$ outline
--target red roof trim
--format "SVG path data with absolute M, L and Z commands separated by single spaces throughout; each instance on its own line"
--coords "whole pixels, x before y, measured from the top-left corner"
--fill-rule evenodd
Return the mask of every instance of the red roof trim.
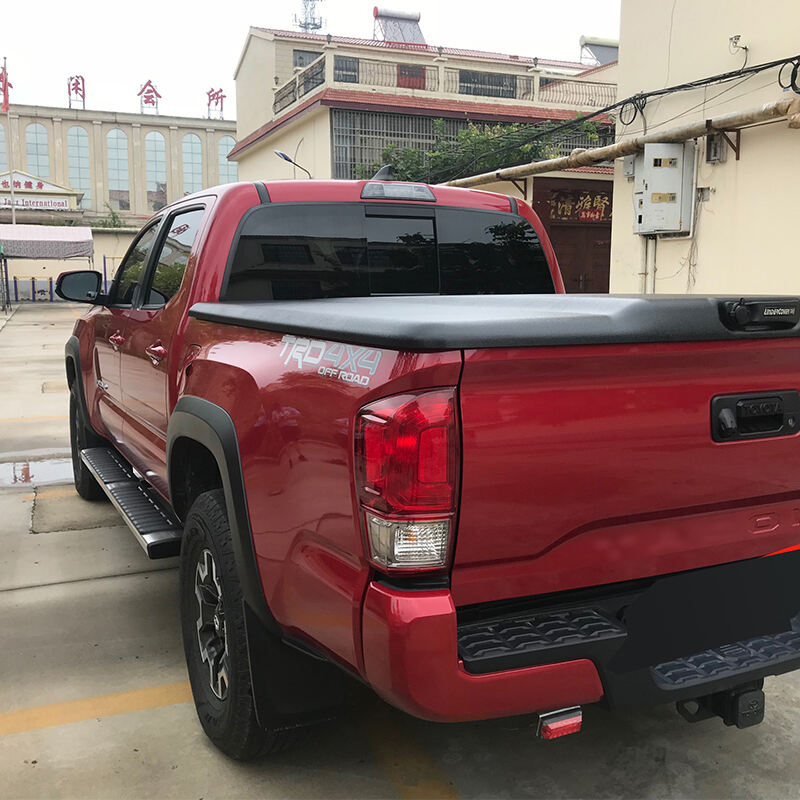
M 388 107 L 399 113 L 411 113 L 430 112 L 431 115 L 502 121 L 538 120 L 570 120 L 579 116 L 576 111 L 565 109 L 548 109 L 529 106 L 506 105 L 413 96 L 404 96 L 333 89 L 329 89 L 324 92 L 321 104 L 344 108 L 356 108 L 371 109 Z
M 575 111 L 564 109 L 555 109 L 470 102 L 411 96 L 403 96 L 333 89 L 329 88 L 317 93 L 296 108 L 259 128 L 237 143 L 227 157 L 233 158 L 260 140 L 318 106 L 358 110 L 388 110 L 394 112 L 498 122 L 543 121 L 548 120 L 565 121 L 575 119 L 579 114 Z
M 584 66 L 580 62 L 576 62 L 489 52 L 476 50 L 442 47 L 442 54 L 457 56 L 490 59 L 528 64 L 536 63 L 547 66 L 556 66 L 579 70 Z M 427 44 L 364 39 L 352 37 L 332 36 L 331 42 L 367 47 L 404 50 L 428 53 L 435 56 L 439 54 L 440 47 Z M 322 43 L 327 42 L 327 35 L 258 27 L 257 30 L 273 34 L 279 38 L 284 38 L 314 41 Z
M 228 154 L 228 160 L 236 156 L 251 146 L 256 142 L 308 112 L 319 105 L 322 93 L 318 93 L 307 100 L 294 109 L 264 125 L 254 131 L 237 143 Z

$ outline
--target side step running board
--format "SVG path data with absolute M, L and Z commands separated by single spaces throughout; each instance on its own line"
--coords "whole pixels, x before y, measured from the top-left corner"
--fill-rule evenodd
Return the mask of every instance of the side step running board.
M 97 480 L 136 537 L 150 559 L 164 558 L 179 555 L 183 530 L 181 526 L 164 508 L 156 492 L 144 481 L 138 478 L 129 464 L 112 448 L 89 448 L 81 451 L 81 459 Z

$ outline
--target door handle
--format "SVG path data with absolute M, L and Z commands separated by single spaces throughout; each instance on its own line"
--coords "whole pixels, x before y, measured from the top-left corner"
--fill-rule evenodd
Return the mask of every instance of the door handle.
M 115 348 L 119 347 L 124 344 L 125 338 L 118 332 L 116 332 L 109 337 L 109 341 Z
M 150 359 L 156 364 L 165 358 L 167 354 L 166 350 L 160 343 L 156 343 L 145 348 L 145 352 Z

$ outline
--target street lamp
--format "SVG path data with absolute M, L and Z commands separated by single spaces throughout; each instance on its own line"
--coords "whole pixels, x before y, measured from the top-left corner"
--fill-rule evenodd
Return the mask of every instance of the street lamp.
M 275 154 L 282 159 L 304 171 L 308 176 L 310 180 L 312 178 L 311 173 L 307 169 L 300 165 L 292 159 L 289 155 L 284 152 L 278 150 L 274 150 Z

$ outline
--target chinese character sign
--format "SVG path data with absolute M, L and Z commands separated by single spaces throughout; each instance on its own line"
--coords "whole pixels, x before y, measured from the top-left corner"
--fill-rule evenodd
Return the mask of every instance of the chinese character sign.
M 72 76 L 68 79 L 68 91 L 69 107 L 73 108 L 73 100 L 76 104 L 80 101 L 81 107 L 85 109 L 85 84 L 84 77 L 80 75 Z
M 140 108 L 141 112 L 152 111 L 158 114 L 158 101 L 161 97 L 151 80 L 147 80 L 138 93 L 140 100 Z
M 223 93 L 222 89 L 215 90 L 213 87 L 207 92 L 208 102 L 208 118 L 212 119 L 212 113 L 216 112 L 219 119 L 223 119 L 223 102 L 226 96 Z
M 21 180 L 17 178 L 3 178 L 0 182 L 0 188 L 4 189 L 8 189 L 12 187 L 16 189 L 37 190 L 41 190 L 45 189 L 45 184 L 41 181 L 25 180 Z
M 604 191 L 585 190 L 579 191 L 559 190 L 552 193 L 550 201 L 550 219 L 558 221 L 589 222 L 607 222 L 611 220 L 611 200 L 608 192 Z

